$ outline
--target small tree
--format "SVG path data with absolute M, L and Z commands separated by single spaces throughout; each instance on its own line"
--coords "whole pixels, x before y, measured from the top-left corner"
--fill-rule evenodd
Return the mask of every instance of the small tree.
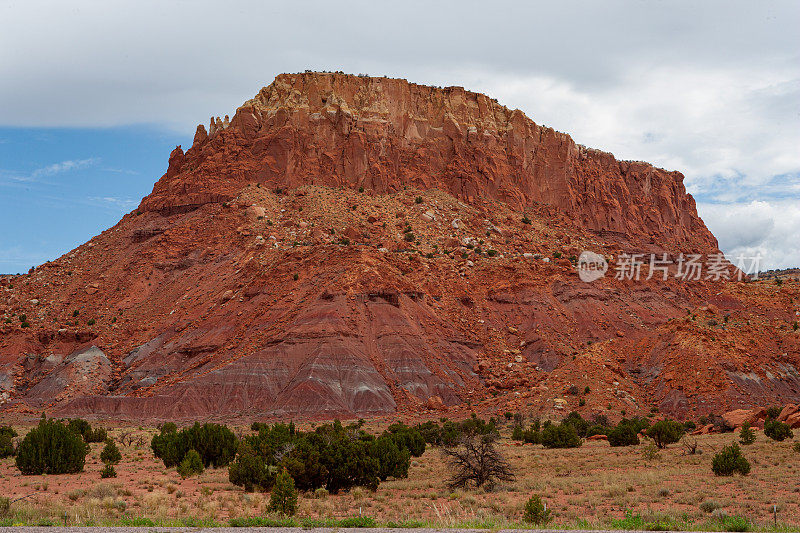
M 764 429 L 764 434 L 771 439 L 778 441 L 782 441 L 788 438 L 793 438 L 793 433 L 790 427 L 786 424 L 773 419 L 769 419 L 765 422 Z
M 112 478 L 117 476 L 116 470 L 112 464 L 106 464 L 102 470 L 101 471 L 101 478 Z
M 201 458 L 199 454 L 196 450 L 193 449 L 187 452 L 177 469 L 177 471 L 184 479 L 193 475 L 199 474 L 204 471 L 204 466 Z
M 236 460 L 229 465 L 229 480 L 232 484 L 242 486 L 246 492 L 251 492 L 257 488 L 267 491 L 273 486 L 276 475 L 274 471 L 274 465 L 268 465 L 264 458 L 256 453 L 250 445 L 244 444 L 240 449 L 238 454 Z
M 718 453 L 714 457 L 712 463 L 712 470 L 715 475 L 720 476 L 731 476 L 737 472 L 743 475 L 747 475 L 750 471 L 750 464 L 742 454 L 739 445 L 736 443 L 726 446 Z
M 411 455 L 408 449 L 403 448 L 401 449 L 389 434 L 380 437 L 372 442 L 371 455 L 377 459 L 380 466 L 378 476 L 381 481 L 385 481 L 388 477 L 401 478 L 407 477 L 410 464 L 410 459 Z
M 539 495 L 534 495 L 526 502 L 523 518 L 525 522 L 541 525 L 546 524 L 550 519 L 550 511 L 542 501 Z
M 194 448 L 199 454 L 205 467 L 213 466 L 215 468 L 228 465 L 235 457 L 238 445 L 238 440 L 232 431 L 224 425 L 213 424 L 209 423 L 203 424 L 196 423 L 191 427 L 176 431 L 175 424 L 166 424 L 162 426 L 161 433 L 152 438 L 151 447 L 155 456 L 163 460 L 165 466 L 170 467 L 179 465 L 188 451 Z
M 544 428 L 541 433 L 541 443 L 547 448 L 569 448 L 581 446 L 581 440 L 574 425 L 565 421 L 558 425 L 550 425 Z
M 93 428 L 88 431 L 84 436 L 85 442 L 89 443 L 93 443 L 102 442 L 106 441 L 108 437 L 105 428 Z
M 495 447 L 492 435 L 480 435 L 473 433 L 467 433 L 462 436 L 459 445 L 452 448 L 443 448 L 442 451 L 448 461 L 450 469 L 453 473 L 448 485 L 452 489 L 465 487 L 472 482 L 477 487 L 486 486 L 489 490 L 499 481 L 511 481 L 515 479 L 511 466 Z
M 783 408 L 779 405 L 774 405 L 776 406 L 771 406 L 767 408 L 766 413 L 766 420 L 777 419 L 781 412 Z
M 25 475 L 58 474 L 82 472 L 85 462 L 85 458 L 89 450 L 80 435 L 71 431 L 61 422 L 43 417 L 36 428 L 32 429 L 21 442 L 17 451 L 16 464 L 21 473 Z
M 523 432 L 523 437 L 522 439 L 524 443 L 529 444 L 541 444 L 541 432 L 533 429 L 533 426 Z
M 294 515 L 297 509 L 298 497 L 298 493 L 293 479 L 285 469 L 276 476 L 275 483 L 272 490 L 268 507 L 270 511 L 282 513 L 283 515 L 290 516 Z
M 646 432 L 647 436 L 651 438 L 659 449 L 663 449 L 669 444 L 678 442 L 684 433 L 684 425 L 674 420 L 661 420 L 652 425 Z
M 749 423 L 744 423 L 741 428 L 739 435 L 739 440 L 742 445 L 749 445 L 754 443 L 756 439 L 755 433 L 751 427 Z
M 0 459 L 12 456 L 16 453 L 13 444 L 13 438 L 17 436 L 16 431 L 10 426 L 0 426 Z
M 113 440 L 108 439 L 100 455 L 101 461 L 107 465 L 111 465 L 118 464 L 122 460 L 122 456 L 119 450 Z
M 628 423 L 621 423 L 608 432 L 607 437 L 610 445 L 614 447 L 638 445 L 640 442 L 638 435 L 634 426 Z

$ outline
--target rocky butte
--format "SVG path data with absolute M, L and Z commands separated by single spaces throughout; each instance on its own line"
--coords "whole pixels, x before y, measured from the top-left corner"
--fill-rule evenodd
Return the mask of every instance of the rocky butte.
M 685 281 L 675 277 L 679 253 L 719 254 L 717 242 L 699 217 L 681 176 L 642 162 L 618 161 L 610 154 L 578 145 L 567 135 L 547 128 L 485 96 L 456 87 L 435 88 L 396 79 L 309 72 L 281 75 L 228 117 L 198 127 L 192 147 L 171 152 L 167 171 L 136 210 L 82 246 L 22 276 L 0 276 L 0 409 L 23 416 L 40 413 L 133 419 L 250 418 L 361 416 L 439 417 L 441 413 L 519 411 L 553 416 L 573 410 L 615 418 L 658 411 L 676 416 L 691 416 L 796 401 L 800 395 L 800 333 L 792 327 L 798 316 L 798 282 L 762 282 L 722 278 Z M 666 281 L 643 264 L 641 280 L 617 279 L 613 271 L 591 284 L 579 280 L 574 263 L 582 250 L 590 250 L 616 263 L 627 253 L 655 253 L 671 262 Z

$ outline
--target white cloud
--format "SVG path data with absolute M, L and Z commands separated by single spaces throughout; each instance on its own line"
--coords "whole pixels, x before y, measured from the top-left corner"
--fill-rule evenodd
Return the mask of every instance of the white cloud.
M 24 172 L 13 170 L 0 169 L 0 181 L 0 185 L 8 185 L 15 186 L 35 182 L 40 182 L 44 178 L 92 166 L 100 162 L 99 158 L 89 158 L 78 160 L 66 160 L 35 169 L 30 172 Z
M 34 170 L 30 175 L 30 181 L 35 180 L 40 177 L 45 176 L 50 176 L 74 170 L 88 167 L 95 164 L 100 160 L 97 158 L 87 158 L 89 159 L 73 160 L 67 160 L 56 163 Z
M 570 133 L 577 142 L 612 152 L 620 159 L 644 160 L 671 170 L 679 170 L 685 174 L 687 187 L 695 194 L 707 194 L 714 181 L 722 180 L 748 186 L 767 184 L 774 176 L 800 171 L 800 124 L 797 120 L 777 122 L 755 110 L 766 107 L 770 114 L 778 110 L 788 115 L 800 116 L 800 68 L 781 67 L 776 69 L 722 70 L 694 67 L 661 66 L 645 70 L 631 69 L 622 85 L 603 88 L 580 88 L 566 81 L 548 77 L 518 78 L 495 77 L 481 81 L 477 75 L 471 76 L 491 94 L 498 95 L 501 101 L 524 110 L 536 121 Z M 765 100 L 773 99 L 769 108 Z
M 748 257 L 758 255 L 762 257 L 761 270 L 800 266 L 800 247 L 798 246 L 800 222 L 800 204 L 795 200 L 777 200 L 775 201 L 754 201 L 746 203 L 735 203 L 720 205 L 700 204 L 699 207 L 708 226 L 718 238 L 721 246 L 729 260 L 736 263 L 736 258 L 741 255 Z
M 87 198 L 90 203 L 105 207 L 110 207 L 117 208 L 124 212 L 128 211 L 139 204 L 139 201 L 131 198 L 125 198 L 108 196 L 102 197 L 96 197 L 92 196 Z
M 515 2 L 499 0 L 490 8 L 478 1 L 440 2 L 413 0 L 397 3 L 344 0 L 333 10 L 329 2 L 198 1 L 190 3 L 141 0 L 114 3 L 73 0 L 65 4 L 32 0 L 0 6 L 0 125 L 73 127 L 155 123 L 191 135 L 197 123 L 206 123 L 210 115 L 228 114 L 281 72 L 313 69 L 395 76 L 433 85 L 460 85 L 492 95 L 510 107 L 520 108 L 534 120 L 571 134 L 577 142 L 614 153 L 618 158 L 644 160 L 685 174 L 687 189 L 698 197 L 700 211 L 728 254 L 758 237 L 757 226 L 772 236 L 760 242 L 785 264 L 800 264 L 789 250 L 798 250 L 792 229 L 780 222 L 800 200 L 800 42 L 797 37 L 800 3 L 790 0 L 763 2 L 728 0 Z M 722 217 L 720 204 L 761 219 Z

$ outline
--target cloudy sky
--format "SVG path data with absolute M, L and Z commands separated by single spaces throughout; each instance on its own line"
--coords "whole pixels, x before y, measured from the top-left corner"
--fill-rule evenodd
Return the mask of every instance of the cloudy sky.
M 729 256 L 762 253 L 764 268 L 800 265 L 800 2 L 711 1 L 455 2 L 347 2 L 60 1 L 0 0 L 0 223 L 7 231 L 0 232 L 0 272 L 19 272 L 59 255 L 109 226 L 134 207 L 165 169 L 168 154 L 175 144 L 189 145 L 196 125 L 213 115 L 227 115 L 281 72 L 309 69 L 385 75 L 438 85 L 458 85 L 492 95 L 510 107 L 520 108 L 535 121 L 571 134 L 579 143 L 613 152 L 618 158 L 644 160 L 685 174 L 687 187 L 698 199 L 700 213 Z

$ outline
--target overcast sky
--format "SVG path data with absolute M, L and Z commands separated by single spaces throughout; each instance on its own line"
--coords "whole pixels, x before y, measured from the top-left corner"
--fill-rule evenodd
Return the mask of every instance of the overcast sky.
M 800 266 L 800 2 L 698 1 L 418 2 L 268 2 L 62 1 L 0 0 L 0 151 L 0 191 L 8 205 L 24 193 L 32 208 L 0 214 L 0 224 L 32 217 L 15 236 L 0 233 L 0 266 L 48 260 L 86 239 L 133 206 L 165 169 L 170 142 L 190 143 L 195 126 L 213 115 L 229 114 L 281 72 L 311 69 L 387 75 L 435 85 L 457 85 L 487 93 L 539 122 L 571 134 L 579 143 L 613 152 L 618 158 L 644 160 L 685 174 L 687 187 L 697 197 L 700 213 L 729 255 L 763 253 L 765 267 Z M 59 244 L 53 243 L 20 253 L 22 236 L 38 243 L 45 228 L 33 221 L 43 178 L 58 179 L 65 191 L 91 171 L 97 173 L 101 195 L 86 192 L 74 202 L 76 217 L 92 217 L 98 210 L 104 214 Z M 159 148 L 119 164 L 108 145 L 121 131 L 134 150 L 144 145 Z M 35 132 L 45 132 L 57 141 L 21 151 L 7 146 L 36 141 Z M 108 132 L 104 142 L 80 143 L 76 128 Z M 65 154 L 64 147 L 75 146 L 75 155 Z

